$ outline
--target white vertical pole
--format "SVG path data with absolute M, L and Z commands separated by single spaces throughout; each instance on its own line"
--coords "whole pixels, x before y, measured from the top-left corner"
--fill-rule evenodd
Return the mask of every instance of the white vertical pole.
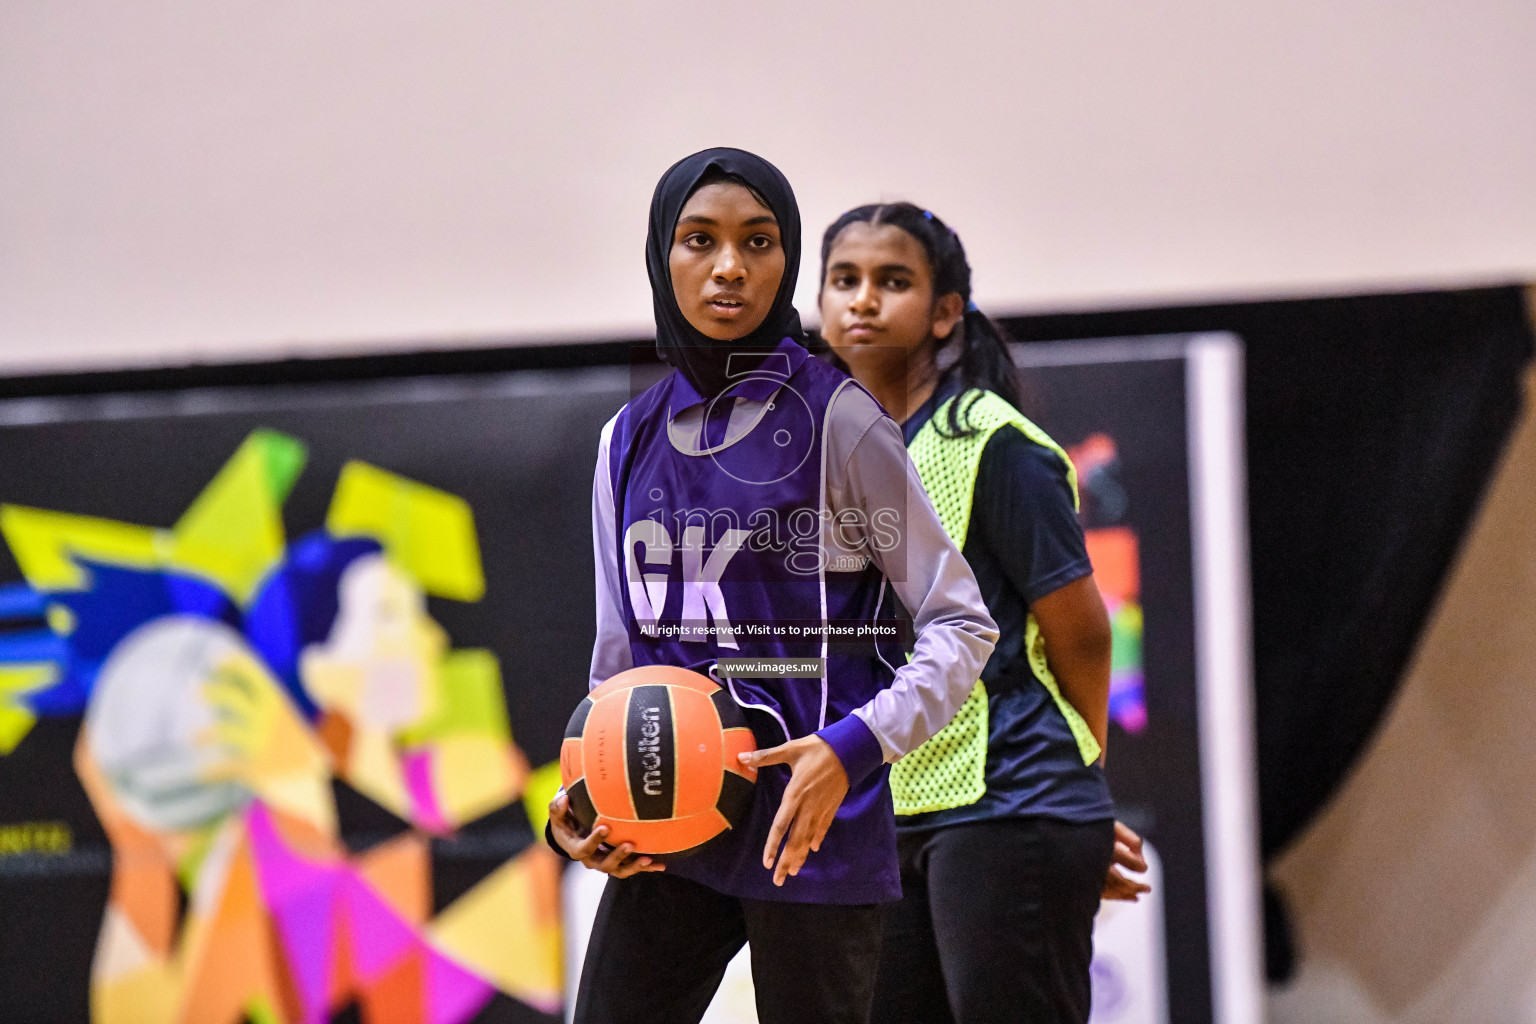
M 1214 1019 L 1220 1024 L 1263 1024 L 1264 995 L 1254 718 L 1243 401 L 1243 355 L 1240 343 L 1231 335 L 1213 334 L 1194 337 L 1187 350 L 1187 388 L 1202 786 Z

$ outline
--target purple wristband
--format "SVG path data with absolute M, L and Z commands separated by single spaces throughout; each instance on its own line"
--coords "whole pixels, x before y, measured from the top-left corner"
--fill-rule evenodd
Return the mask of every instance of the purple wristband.
M 863 720 L 856 715 L 850 714 L 844 718 L 821 729 L 817 734 L 830 745 L 843 765 L 850 787 L 855 786 L 884 763 L 884 753 L 878 740 Z

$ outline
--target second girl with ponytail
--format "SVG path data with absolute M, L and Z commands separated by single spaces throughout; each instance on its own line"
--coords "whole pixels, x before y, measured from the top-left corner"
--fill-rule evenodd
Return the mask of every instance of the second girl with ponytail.
M 1093 921 L 1101 895 L 1133 899 L 1141 886 L 1120 874 L 1111 861 L 1144 871 L 1139 838 L 1116 824 L 1101 761 L 1107 733 L 1111 635 L 1076 515 L 1076 474 L 1066 453 L 1019 411 L 1019 385 L 1004 337 L 971 300 L 971 269 L 959 237 L 934 214 L 908 202 L 860 206 L 839 217 L 823 235 L 820 303 L 825 337 L 838 361 L 899 421 L 921 482 L 976 578 L 1001 637 L 968 698 L 945 729 L 893 766 L 891 780 L 897 819 L 902 898 L 886 919 L 872 1020 L 877 1024 L 1016 1021 L 1034 1024 L 1083 1024 L 1089 1017 Z
M 958 235 L 930 212 L 908 202 L 863 205 L 846 212 L 828 227 L 822 241 L 821 258 L 825 272 L 831 247 L 851 224 L 894 227 L 921 244 L 931 266 L 933 296 L 959 298 L 960 319 L 953 329 L 933 338 L 931 373 L 936 381 L 939 372 L 948 373 L 961 392 L 990 391 L 1018 410 L 1022 410 L 1021 388 L 1002 330 L 972 302 L 971 268 Z M 940 427 L 950 435 L 969 435 L 975 429 L 966 422 L 964 403 L 953 403 Z

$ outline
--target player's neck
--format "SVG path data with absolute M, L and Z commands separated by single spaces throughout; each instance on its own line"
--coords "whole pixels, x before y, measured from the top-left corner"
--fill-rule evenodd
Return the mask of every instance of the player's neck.
M 905 424 L 906 420 L 926 403 L 935 391 L 938 381 L 938 372 L 930 365 L 929 372 L 909 377 L 905 399 L 906 404 L 903 414 L 897 418 L 900 423 Z
M 904 365 L 889 375 L 861 377 L 860 381 L 890 415 L 899 423 L 903 423 L 929 399 L 937 386 L 939 375 L 931 355 L 927 358 L 913 357 L 919 365 Z

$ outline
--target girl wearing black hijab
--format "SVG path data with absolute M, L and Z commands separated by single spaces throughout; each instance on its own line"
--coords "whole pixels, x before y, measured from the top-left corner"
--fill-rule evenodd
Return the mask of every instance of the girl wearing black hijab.
M 675 371 L 627 404 L 601 432 L 593 502 L 598 622 L 590 685 L 637 665 L 668 664 L 710 674 L 744 710 L 760 750 L 742 756 L 743 773 L 757 772 L 751 805 L 738 825 L 689 855 L 669 862 L 602 845 L 604 828 L 582 836 L 563 793 L 551 805 L 550 839 L 560 852 L 611 876 L 594 923 L 576 1006 L 577 1022 L 689 1022 L 701 1019 L 731 957 L 749 940 L 760 1022 L 864 1024 L 868 1017 L 880 936 L 878 905 L 901 895 L 887 766 L 948 722 L 990 653 L 996 634 L 970 570 L 944 531 L 908 459 L 900 429 L 860 385 L 808 354 L 792 300 L 800 253 L 800 220 L 793 192 L 776 167 L 740 149 L 712 149 L 681 160 L 663 176 L 653 197 L 647 251 L 660 355 Z M 795 660 L 804 676 L 742 678 L 722 659 Z M 916 635 L 908 661 L 887 583 L 910 612 Z

